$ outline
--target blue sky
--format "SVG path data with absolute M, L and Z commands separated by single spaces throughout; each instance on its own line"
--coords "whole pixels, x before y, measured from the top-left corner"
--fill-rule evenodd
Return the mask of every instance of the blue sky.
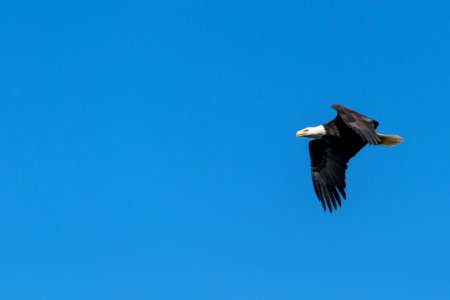
M 168 1 L 79 1 L 75 3 L 16 1 L 3 1 L 0 10 L 0 155 L 2 159 L 0 203 L 0 299 L 225 299 L 450 299 L 450 177 L 448 116 L 450 112 L 450 3 L 443 1 L 262 1 Z M 346 200 L 336 214 L 324 213 L 314 194 L 310 176 L 307 141 L 294 138 L 298 129 L 327 122 L 335 116 L 331 103 L 344 104 L 380 121 L 379 132 L 401 134 L 405 143 L 395 148 L 367 147 L 349 163 Z

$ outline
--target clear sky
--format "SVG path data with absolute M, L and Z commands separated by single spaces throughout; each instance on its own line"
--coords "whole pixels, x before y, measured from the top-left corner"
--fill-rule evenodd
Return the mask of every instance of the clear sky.
M 444 1 L 24 1 L 3 1 L 0 7 L 0 180 L 0 298 L 5 300 L 146 299 L 276 300 L 307 299 L 450 299 L 450 150 L 448 116 L 450 112 L 450 2 Z M 333 102 L 358 110 L 380 122 L 379 132 L 402 134 L 405 143 L 393 148 L 367 147 L 350 162 L 347 174 L 347 200 L 335 214 L 324 213 L 311 184 L 307 139 L 295 139 L 295 131 L 334 119 Z

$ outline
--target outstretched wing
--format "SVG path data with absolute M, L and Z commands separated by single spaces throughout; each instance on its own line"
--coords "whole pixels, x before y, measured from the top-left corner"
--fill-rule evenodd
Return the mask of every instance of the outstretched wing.
M 312 178 L 315 192 L 321 203 L 325 211 L 328 209 L 331 212 L 339 206 L 341 206 L 341 201 L 340 194 L 346 200 L 345 188 L 346 186 L 345 179 L 345 172 L 347 168 L 347 163 L 350 157 L 354 155 L 354 154 L 350 156 L 340 149 L 339 145 L 324 139 L 315 139 L 309 142 L 309 148 L 311 163 Z
M 338 114 L 342 119 L 344 123 L 361 137 L 363 141 L 372 145 L 376 145 L 381 143 L 381 141 L 377 134 L 375 130 L 378 126 L 378 122 L 367 117 L 359 113 L 340 105 L 335 104 L 331 107 L 336 110 Z

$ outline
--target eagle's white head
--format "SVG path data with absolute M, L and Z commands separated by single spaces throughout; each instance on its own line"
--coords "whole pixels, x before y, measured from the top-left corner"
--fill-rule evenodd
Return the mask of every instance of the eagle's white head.
M 325 135 L 326 135 L 326 131 L 323 125 L 318 125 L 320 126 L 312 127 L 308 127 L 301 130 L 297 131 L 296 136 L 297 137 L 320 138 Z

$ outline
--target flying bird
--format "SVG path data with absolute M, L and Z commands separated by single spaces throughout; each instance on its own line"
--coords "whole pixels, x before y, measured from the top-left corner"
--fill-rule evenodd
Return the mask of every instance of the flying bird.
M 393 146 L 402 142 L 402 137 L 398 135 L 386 135 L 377 133 L 376 129 L 380 123 L 372 119 L 346 107 L 335 104 L 331 107 L 337 111 L 337 116 L 330 122 L 314 127 L 308 127 L 298 131 L 295 136 L 302 137 L 313 138 L 309 143 L 309 150 L 311 162 L 311 167 L 312 179 L 315 192 L 325 211 L 328 209 L 331 212 L 341 206 L 341 197 L 346 198 L 345 187 L 346 189 L 346 174 L 347 164 L 351 158 L 357 154 L 366 144 L 388 146 Z

